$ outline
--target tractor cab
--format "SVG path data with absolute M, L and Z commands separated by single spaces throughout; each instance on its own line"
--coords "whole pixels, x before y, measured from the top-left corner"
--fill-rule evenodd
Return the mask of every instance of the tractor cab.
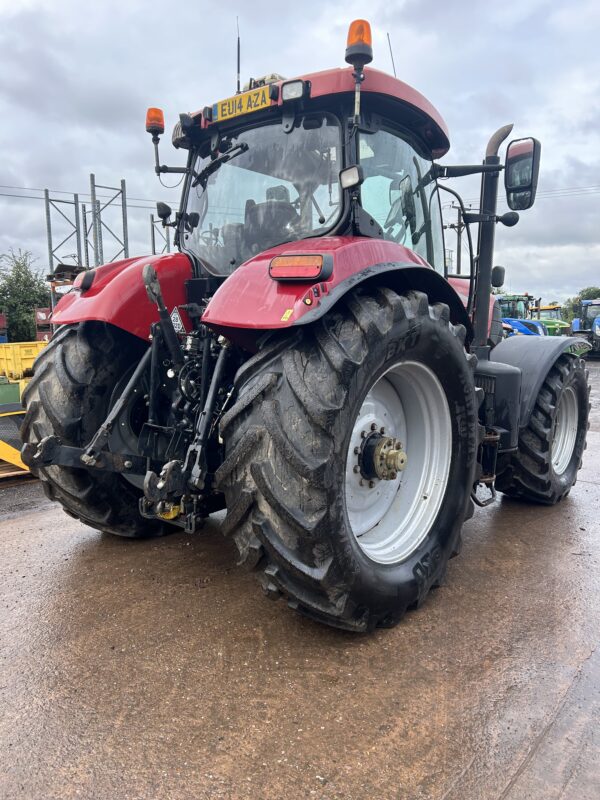
M 572 326 L 573 334 L 577 336 L 583 336 L 590 344 L 595 355 L 600 354 L 600 297 L 592 300 L 585 300 L 581 301 L 580 314 L 578 318 L 573 319 Z
M 283 243 L 317 237 L 358 233 L 403 244 L 443 272 L 443 240 L 439 198 L 432 170 L 432 153 L 424 141 L 394 120 L 376 114 L 380 99 L 369 97 L 363 104 L 361 127 L 354 127 L 351 118 L 353 93 L 339 93 L 325 102 L 308 98 L 287 116 L 285 106 L 261 114 L 251 112 L 219 126 L 215 122 L 201 133 L 191 151 L 192 173 L 184 194 L 186 213 L 198 222 L 179 231 L 181 248 L 202 262 L 213 275 L 224 276 L 255 255 Z M 313 86 L 325 77 L 311 76 L 299 82 Z M 230 153 L 231 157 L 219 164 L 218 159 Z
M 592 300 L 582 301 L 581 316 L 581 330 L 593 330 L 595 326 L 599 329 L 598 333 L 600 336 L 600 298 Z
M 289 81 L 275 77 L 252 82 L 248 91 L 216 103 L 195 114 L 183 115 L 173 134 L 174 146 L 189 149 L 187 176 L 182 195 L 181 212 L 175 224 L 180 248 L 202 264 L 210 274 L 223 278 L 257 254 L 284 243 L 326 236 L 358 235 L 386 240 L 407 246 L 440 272 L 444 272 L 444 247 L 439 195 L 432 159 L 445 153 L 449 146 L 446 129 L 440 116 L 422 96 L 395 78 L 370 69 L 368 86 L 362 89 L 359 115 L 354 115 L 357 94 L 351 67 L 313 74 Z
M 514 335 L 547 335 L 547 330 L 544 324 L 538 320 L 531 319 L 531 310 L 536 302 L 527 292 L 523 294 L 505 295 L 497 297 L 501 310 L 503 323 L 510 326 L 509 336 Z
M 557 304 L 543 305 L 538 304 L 537 307 L 532 308 L 532 319 L 539 319 L 546 327 L 550 336 L 558 336 L 568 334 L 570 330 L 570 324 L 561 319 L 561 306 Z

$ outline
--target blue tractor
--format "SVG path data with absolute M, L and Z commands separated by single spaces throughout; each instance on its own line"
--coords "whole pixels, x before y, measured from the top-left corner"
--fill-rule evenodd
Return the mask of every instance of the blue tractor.
M 512 328 L 508 336 L 519 335 L 547 335 L 547 330 L 544 324 L 539 320 L 530 318 L 532 307 L 536 306 L 536 300 L 527 294 L 512 294 L 497 297 L 502 311 L 502 322 Z
M 574 334 L 583 338 L 587 338 L 592 348 L 589 355 L 600 355 L 600 297 L 592 300 L 582 300 L 580 311 L 581 316 L 573 320 L 572 325 L 572 330 Z

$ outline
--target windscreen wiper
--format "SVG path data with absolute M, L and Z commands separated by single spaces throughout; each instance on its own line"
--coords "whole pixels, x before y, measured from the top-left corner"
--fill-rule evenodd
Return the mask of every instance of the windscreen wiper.
M 249 145 L 245 142 L 241 142 L 226 152 L 218 156 L 214 159 L 203 169 L 194 178 L 192 182 L 192 187 L 196 187 L 200 183 L 205 190 L 207 181 L 210 175 L 214 173 L 221 165 L 243 153 L 249 149 Z

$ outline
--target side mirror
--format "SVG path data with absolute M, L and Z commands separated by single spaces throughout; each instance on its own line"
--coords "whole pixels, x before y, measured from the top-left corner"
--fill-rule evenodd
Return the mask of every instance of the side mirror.
M 410 175 L 407 175 L 398 181 L 392 181 L 389 188 L 390 213 L 385 224 L 386 227 L 392 223 L 391 217 L 396 215 L 405 216 L 412 231 L 414 231 L 416 224 L 416 209 L 414 199 L 414 192 Z
M 499 288 L 504 285 L 505 277 L 505 268 L 502 266 L 494 266 L 492 270 L 491 283 L 493 288 Z
M 198 226 L 200 219 L 200 214 L 197 212 L 190 212 L 186 214 L 185 226 L 188 231 L 191 232 Z M 218 229 L 212 229 L 217 231 L 218 236 Z
M 162 221 L 165 226 L 172 213 L 172 210 L 170 206 L 163 202 L 158 202 L 156 208 L 157 206 L 157 215 Z
M 507 148 L 505 167 L 505 185 L 508 207 L 513 210 L 525 210 L 530 208 L 535 200 L 539 170 L 541 145 L 539 141 L 531 137 L 512 141 Z

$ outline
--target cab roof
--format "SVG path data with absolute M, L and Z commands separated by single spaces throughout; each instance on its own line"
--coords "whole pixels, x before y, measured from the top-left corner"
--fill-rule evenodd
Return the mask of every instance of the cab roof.
M 400 80 L 377 69 L 364 68 L 365 79 L 361 86 L 361 93 L 385 95 L 415 109 L 422 118 L 421 124 L 417 131 L 432 150 L 433 157 L 438 158 L 446 154 L 450 146 L 448 129 L 444 120 L 435 107 L 417 90 Z M 348 92 L 354 92 L 355 84 L 352 67 L 327 70 L 302 76 L 303 80 L 311 82 L 310 98 L 314 98 L 326 95 Z
M 450 146 L 448 130 L 445 122 L 438 111 L 421 93 L 402 81 L 381 71 L 369 68 L 364 69 L 365 80 L 361 85 L 361 95 L 376 95 L 398 101 L 410 115 L 410 127 L 423 141 L 431 151 L 432 158 L 440 158 L 448 152 Z M 310 87 L 308 98 L 312 100 L 329 95 L 355 92 L 355 83 L 352 66 L 311 73 L 287 80 L 274 81 L 271 85 L 279 87 L 277 99 L 271 99 L 271 107 L 282 106 L 281 85 L 290 81 L 304 80 Z M 200 116 L 202 128 L 209 128 L 212 123 L 209 107 L 192 115 L 196 122 Z

